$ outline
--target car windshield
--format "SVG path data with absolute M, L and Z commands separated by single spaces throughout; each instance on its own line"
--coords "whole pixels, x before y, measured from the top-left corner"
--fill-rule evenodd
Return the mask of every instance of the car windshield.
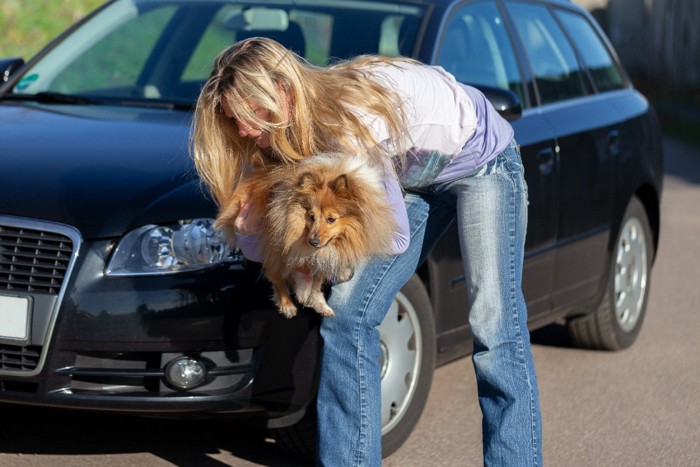
M 203 83 L 209 75 L 215 56 L 222 50 L 238 40 L 255 36 L 272 37 L 304 57 L 311 63 L 320 66 L 362 53 L 376 53 L 390 56 L 411 55 L 423 11 L 420 7 L 398 3 L 367 1 L 329 0 L 264 1 L 248 2 L 212 0 L 117 0 L 67 36 L 28 68 L 12 89 L 15 94 L 31 96 L 79 96 L 95 100 L 151 104 L 166 102 L 190 105 L 195 101 Z

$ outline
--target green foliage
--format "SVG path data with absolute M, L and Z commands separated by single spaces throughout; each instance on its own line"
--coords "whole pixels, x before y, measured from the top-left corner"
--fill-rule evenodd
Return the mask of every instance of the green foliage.
M 0 31 L 2 31 L 2 40 L 0 40 L 0 58 L 18 56 L 28 60 L 44 46 L 72 24 L 106 1 L 104 0 L 0 0 Z

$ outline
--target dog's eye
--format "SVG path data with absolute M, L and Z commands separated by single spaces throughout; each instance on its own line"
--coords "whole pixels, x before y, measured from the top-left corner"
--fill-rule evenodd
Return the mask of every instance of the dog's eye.
M 310 213 L 308 216 L 309 216 L 309 220 L 312 222 L 316 221 L 315 220 L 315 215 Z
M 326 220 L 327 223 L 329 224 L 333 224 L 337 219 L 333 217 L 328 217 Z

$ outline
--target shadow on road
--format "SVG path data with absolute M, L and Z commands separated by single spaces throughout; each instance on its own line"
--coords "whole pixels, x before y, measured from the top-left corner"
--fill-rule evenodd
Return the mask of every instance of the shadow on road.
M 531 344 L 540 345 L 550 347 L 573 348 L 573 346 L 570 340 L 566 326 L 562 324 L 555 323 L 539 329 L 531 331 Z
M 41 408 L 0 405 L 0 453 L 7 454 L 53 456 L 75 456 L 124 455 L 145 453 L 158 457 L 174 465 L 186 467 L 219 467 L 234 464 L 219 460 L 212 456 L 225 457 L 229 453 L 239 459 L 244 459 L 256 465 L 295 467 L 309 465 L 292 458 L 267 438 L 264 429 L 244 426 L 223 420 L 205 420 L 191 421 L 154 419 L 111 414 L 85 413 Z M 134 465 L 142 463 L 145 458 L 137 456 Z M 110 465 L 107 457 L 103 465 Z M 0 459 L 0 465 L 10 465 L 4 463 Z

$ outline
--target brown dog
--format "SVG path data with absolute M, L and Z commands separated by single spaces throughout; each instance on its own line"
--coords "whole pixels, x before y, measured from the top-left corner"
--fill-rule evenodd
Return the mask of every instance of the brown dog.
M 263 250 L 263 268 L 274 289 L 276 303 L 281 314 L 289 318 L 295 316 L 297 309 L 289 294 L 289 286 L 301 304 L 315 309 L 322 316 L 333 316 L 334 312 L 326 302 L 322 290 L 325 281 L 344 281 L 351 277 L 356 266 L 369 257 L 388 254 L 396 227 L 393 214 L 384 189 L 381 171 L 360 157 L 334 154 L 320 154 L 293 166 L 284 166 L 266 171 L 259 170 L 241 183 L 231 196 L 222 206 L 216 222 L 217 227 L 222 228 L 233 238 L 233 226 L 242 203 L 249 199 L 254 200 L 251 215 L 263 220 L 262 244 Z

